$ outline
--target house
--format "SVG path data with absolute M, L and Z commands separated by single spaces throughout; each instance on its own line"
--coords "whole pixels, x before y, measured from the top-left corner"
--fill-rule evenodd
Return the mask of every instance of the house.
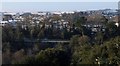
M 83 26 L 87 27 L 85 28 L 89 28 L 94 32 L 103 31 L 104 32 L 106 27 L 105 26 L 105 25 L 99 22 L 100 23 L 96 22 L 86 22 Z
M 4 26 L 9 22 L 7 21 L 1 21 L 0 24 L 0 26 Z

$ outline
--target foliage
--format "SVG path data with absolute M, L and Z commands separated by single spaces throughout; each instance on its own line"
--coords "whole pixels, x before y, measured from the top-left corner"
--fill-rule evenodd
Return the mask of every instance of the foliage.
M 70 62 L 70 58 L 68 53 L 67 52 L 67 51 L 61 49 L 49 48 L 45 50 L 41 50 L 35 57 L 27 57 L 23 60 L 17 63 L 18 64 L 38 64 L 44 66 L 54 65 L 57 66 L 68 66 Z M 65 62 L 65 63 L 64 64 L 64 62 Z
M 9 64 L 39 64 L 42 66 L 48 65 L 59 66 L 70 66 L 68 65 L 75 66 L 79 66 L 79 64 L 120 64 L 120 36 L 120 26 L 117 27 L 114 23 L 116 22 L 110 22 L 106 17 L 99 14 L 93 14 L 93 15 L 88 17 L 84 16 L 80 16 L 84 14 L 81 11 L 80 13 L 70 14 L 68 14 L 66 13 L 60 16 L 59 15 L 55 15 L 45 18 L 44 20 L 37 24 L 38 23 L 33 24 L 31 23 L 33 16 L 29 15 L 30 16 L 22 16 L 24 17 L 24 21 L 17 22 L 15 27 L 10 24 L 8 24 L 2 27 L 2 39 L 3 65 L 4 63 Z M 61 28 L 57 28 L 53 27 L 53 23 L 54 21 L 58 22 L 63 19 L 69 23 L 69 26 L 67 27 Z M 70 43 L 42 43 L 41 41 L 45 39 L 45 38 L 49 39 L 64 40 L 70 40 Z M 83 25 L 87 23 L 87 21 L 92 21 L 92 23 L 94 23 L 98 25 L 101 25 L 102 23 L 102 27 L 86 27 Z M 96 28 L 100 30 L 100 31 L 95 32 L 91 30 L 95 28 Z M 51 27 L 46 27 L 47 24 L 51 25 Z M 105 31 L 102 31 L 103 28 L 105 28 Z
M 86 44 L 88 45 L 76 46 L 72 55 L 72 59 L 71 62 L 72 60 L 71 65 L 73 66 L 77 66 L 78 65 L 79 66 L 81 64 L 99 64 L 97 63 L 104 64 L 118 64 L 119 66 L 120 62 L 120 51 L 119 53 L 120 47 L 119 49 L 120 45 L 120 37 L 116 37 L 111 39 L 110 40 L 105 42 L 101 45 L 96 44 L 92 46 L 93 45 Z

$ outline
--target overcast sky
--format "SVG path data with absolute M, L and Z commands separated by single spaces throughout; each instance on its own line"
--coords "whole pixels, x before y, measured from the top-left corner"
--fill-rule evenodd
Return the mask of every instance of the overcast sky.
M 2 0 L 0 1 L 7 2 L 118 2 L 120 0 Z
M 2 2 L 2 11 L 12 12 L 16 12 L 29 11 L 36 11 L 34 12 L 39 11 L 69 11 L 84 10 L 90 10 L 103 9 L 107 9 L 105 8 L 110 9 L 108 8 L 113 9 L 117 9 L 118 7 L 118 2 Z

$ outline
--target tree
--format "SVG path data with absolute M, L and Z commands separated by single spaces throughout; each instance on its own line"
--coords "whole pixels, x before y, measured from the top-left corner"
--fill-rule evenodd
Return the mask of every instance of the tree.
M 101 20 L 101 21 L 105 26 L 108 22 L 108 19 L 104 16 L 102 16 L 100 20 Z
M 119 62 L 120 58 L 120 50 L 119 52 L 120 48 L 119 49 L 120 45 L 120 37 L 116 37 L 111 39 L 107 42 L 105 42 L 104 46 L 108 47 L 107 48 L 108 56 L 108 60 L 110 64 L 120 64 L 120 60 Z
M 117 26 L 113 23 L 115 22 L 109 22 L 107 25 L 107 32 L 108 36 L 112 37 L 118 35 L 116 34 L 117 32 Z
M 119 66 L 120 62 L 119 61 L 120 58 L 119 54 L 120 55 L 119 49 L 120 49 L 119 47 L 120 43 L 119 45 L 120 39 L 120 37 L 116 37 L 111 39 L 110 40 L 103 43 L 103 45 L 94 45 L 92 50 L 93 54 L 94 55 L 92 55 L 95 60 L 96 58 L 98 62 L 99 61 L 100 64 L 118 64 Z
M 44 33 L 45 29 L 43 28 L 41 28 L 39 33 L 38 34 L 38 38 L 40 39 L 44 38 L 45 34 Z
M 67 52 L 67 51 L 61 49 L 49 48 L 48 49 L 42 50 L 34 57 L 27 57 L 23 60 L 16 64 L 22 64 L 20 63 L 25 64 L 38 64 L 44 66 L 49 66 L 51 65 L 54 66 L 52 65 L 57 66 L 69 66 L 70 62 L 70 57 L 68 53 Z
M 57 21 L 61 19 L 62 17 L 58 15 L 53 15 L 52 17 L 53 21 Z
M 91 49 L 92 49 L 90 45 L 84 45 L 82 46 L 76 46 L 73 53 L 72 54 L 71 66 L 79 66 L 81 64 L 93 64 L 94 62 L 94 60 L 92 58 L 92 54 Z
M 9 25 L 7 25 L 3 27 L 2 30 L 2 41 L 5 42 L 9 42 L 13 41 L 15 37 L 13 29 L 13 27 Z
M 35 44 L 34 44 L 33 48 L 33 52 L 36 53 L 40 51 L 40 47 L 39 43 Z
M 25 55 L 25 53 L 24 49 L 22 49 L 14 53 L 13 58 L 14 58 L 13 63 L 14 65 L 14 62 L 19 62 L 24 59 Z M 19 60 L 18 61 L 18 59 L 19 59 Z
M 23 41 L 23 34 L 21 26 L 18 25 L 14 31 L 15 39 L 17 41 Z
M 70 39 L 71 37 L 71 32 L 69 32 L 68 33 L 67 28 L 64 28 L 61 32 L 61 38 L 64 39 Z
M 90 43 L 90 38 L 88 36 L 82 35 L 84 36 L 75 35 L 71 38 L 70 42 L 70 46 L 71 48 L 75 48 L 79 46 L 89 45 Z
M 96 44 L 103 44 L 104 36 L 104 34 L 100 31 L 98 32 L 97 33 L 95 38 Z
M 80 31 L 82 32 L 82 35 L 84 35 L 83 30 L 83 25 L 86 21 L 86 18 L 84 17 L 80 17 L 80 19 L 79 17 L 75 23 L 75 25 L 79 30 Z
M 78 38 L 81 36 L 77 35 L 74 35 L 70 40 L 70 47 L 73 48 L 74 46 L 78 46 Z
M 61 50 L 52 48 L 51 49 L 49 48 L 44 51 L 41 51 L 36 57 L 36 61 L 37 59 L 38 63 L 43 64 L 47 65 L 45 64 L 50 65 L 61 66 L 65 65 L 63 66 L 67 66 L 69 63 L 70 58 L 69 60 L 69 54 L 66 54 L 68 53 L 64 50 L 63 50 L 59 49 Z M 67 63 L 64 63 L 65 62 Z
M 11 58 L 12 54 L 10 48 L 5 48 L 7 49 L 3 52 L 2 53 L 2 64 L 11 64 L 12 56 Z
M 81 46 L 86 44 L 90 44 L 90 38 L 87 36 L 84 35 L 82 36 L 78 39 L 79 43 L 80 46 L 81 44 Z

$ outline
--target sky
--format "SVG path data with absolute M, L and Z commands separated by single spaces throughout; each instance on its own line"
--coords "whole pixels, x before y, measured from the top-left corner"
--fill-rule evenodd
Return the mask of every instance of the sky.
M 118 2 L 35 2 L 37 1 L 31 2 L 22 2 L 24 1 L 18 2 L 11 2 L 13 1 L 10 2 L 6 0 L 6 2 L 3 2 L 1 3 L 2 7 L 1 11 L 10 12 L 22 12 L 26 11 L 30 12 L 33 11 L 31 12 L 42 11 L 74 11 L 78 10 L 79 11 L 87 10 L 91 10 L 106 9 L 110 9 L 108 8 L 113 9 L 117 9 L 118 7 Z
M 0 0 L 3 2 L 118 2 L 120 0 Z

